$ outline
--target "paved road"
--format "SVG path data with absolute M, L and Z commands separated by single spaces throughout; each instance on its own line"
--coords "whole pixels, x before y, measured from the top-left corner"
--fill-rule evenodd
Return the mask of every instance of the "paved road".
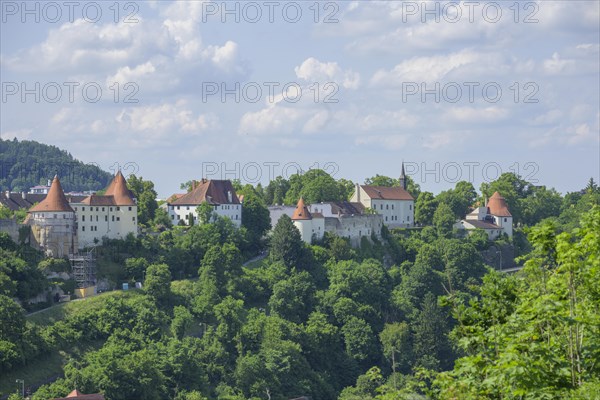
M 265 252 L 264 253 L 249 260 L 243 263 L 243 266 L 245 266 L 253 262 L 264 259 L 268 254 L 269 253 Z

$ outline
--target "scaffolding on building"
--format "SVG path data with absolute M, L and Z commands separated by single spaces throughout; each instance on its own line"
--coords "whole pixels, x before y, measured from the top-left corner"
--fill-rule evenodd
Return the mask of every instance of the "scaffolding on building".
M 71 254 L 69 259 L 72 267 L 73 277 L 77 284 L 78 288 L 87 288 L 96 285 L 96 261 L 94 258 L 93 253 L 94 247 L 93 249 L 84 252 L 80 252 L 77 254 Z

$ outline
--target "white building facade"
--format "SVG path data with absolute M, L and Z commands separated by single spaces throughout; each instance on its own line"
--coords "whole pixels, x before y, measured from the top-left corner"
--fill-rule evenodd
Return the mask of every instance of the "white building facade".
M 489 200 L 485 207 L 478 207 L 468 214 L 465 219 L 460 221 L 454 225 L 454 229 L 463 229 L 468 230 L 481 229 L 485 231 L 489 239 L 493 240 L 504 234 L 511 238 L 513 234 L 513 219 L 511 214 L 508 209 L 508 206 L 504 198 L 496 191 Z
M 358 247 L 363 237 L 371 238 L 371 236 L 381 237 L 381 229 L 383 225 L 383 216 L 376 214 L 363 214 L 364 208 L 361 203 L 339 202 L 318 203 L 307 206 L 302 199 L 300 199 L 291 218 L 294 224 L 301 234 L 302 240 L 308 243 L 313 243 L 323 238 L 325 232 L 329 232 L 341 237 L 347 238 L 353 246 Z
M 119 170 L 108 187 L 104 195 L 91 195 L 76 203 L 71 204 L 77 215 L 77 231 L 79 248 L 89 247 L 101 242 L 103 236 L 112 239 L 123 239 L 129 234 L 138 235 L 138 211 L 136 202 L 133 195 L 128 188 L 125 178 Z
M 362 185 L 356 184 L 355 192 L 351 198 L 351 202 L 357 202 L 363 204 L 365 208 L 369 208 L 378 214 L 382 216 L 384 225 L 393 228 L 405 228 L 414 226 L 414 199 L 403 187 L 389 187 Z
M 241 227 L 242 221 L 242 205 L 237 195 L 233 186 L 229 180 L 209 180 L 203 179 L 200 181 L 192 183 L 192 190 L 188 193 L 177 198 L 172 197 L 167 203 L 167 211 L 171 220 L 174 225 L 180 224 L 182 220 L 185 225 L 191 225 L 193 220 L 193 224 L 199 224 L 197 209 L 199 205 L 206 202 L 212 206 L 215 213 L 219 216 L 229 218 L 237 228 Z

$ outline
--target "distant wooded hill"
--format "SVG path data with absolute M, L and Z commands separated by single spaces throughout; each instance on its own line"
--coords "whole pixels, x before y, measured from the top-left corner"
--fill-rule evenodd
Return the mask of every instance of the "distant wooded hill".
M 71 154 L 57 147 L 32 141 L 4 140 L 0 139 L 0 190 L 27 191 L 32 187 L 38 185 L 46 185 L 48 180 L 53 178 L 57 173 L 66 192 L 75 191 L 98 190 L 105 188 L 113 175 L 92 164 L 86 164 L 73 158 Z

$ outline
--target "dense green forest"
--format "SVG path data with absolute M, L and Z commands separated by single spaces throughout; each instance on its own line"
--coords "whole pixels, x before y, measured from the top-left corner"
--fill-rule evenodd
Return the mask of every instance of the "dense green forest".
M 0 139 L 0 190 L 27 191 L 32 187 L 38 185 L 46 185 L 48 179 L 52 179 L 57 173 L 61 179 L 61 183 L 65 191 L 78 191 L 99 190 L 105 188 L 112 177 L 110 173 L 101 170 L 98 166 L 91 164 L 86 164 L 73 158 L 69 153 L 54 146 L 44 144 L 33 141 L 4 140 Z
M 35 309 L 26 299 L 55 283 L 68 290 L 74 282 L 44 279 L 48 272 L 70 271 L 65 260 L 46 259 L 23 243 L 14 243 L 5 235 L 0 235 L 0 376 L 0 390 L 15 393 L 15 378 L 59 364 L 43 378 L 59 373 L 60 378 L 35 390 L 32 399 L 45 399 L 67 395 L 75 386 L 84 393 L 103 392 L 107 399 L 260 399 L 283 400 L 306 396 L 314 400 L 427 399 L 599 399 L 600 395 L 600 192 L 592 179 L 583 190 L 563 196 L 554 190 L 532 185 L 513 174 L 503 174 L 498 180 L 483 184 L 479 195 L 469 182 L 459 182 L 454 188 L 434 195 L 409 182 L 416 197 L 415 214 L 424 227 L 418 229 L 383 231 L 380 237 L 363 238 L 360 247 L 352 248 L 346 239 L 330 235 L 314 245 L 305 244 L 290 219 L 284 216 L 271 230 L 266 204 L 288 202 L 301 195 L 314 201 L 345 199 L 351 191 L 350 184 L 315 170 L 301 176 L 273 181 L 266 187 L 235 184 L 244 197 L 242 228 L 236 229 L 229 220 L 209 215 L 192 227 L 172 226 L 166 213 L 156 206 L 153 183 L 131 175 L 129 184 L 138 199 L 142 235 L 121 240 L 104 240 L 97 249 L 98 277 L 115 283 L 143 281 L 143 289 L 102 294 L 94 298 L 54 307 L 27 318 L 23 308 Z M 495 190 L 502 191 L 517 222 L 514 236 L 489 241 L 483 232 L 461 237 L 451 229 L 454 221 Z M 522 271 L 508 275 L 487 265 L 482 254 L 504 246 L 513 247 Z M 368 181 L 396 186 L 395 180 L 377 175 Z

